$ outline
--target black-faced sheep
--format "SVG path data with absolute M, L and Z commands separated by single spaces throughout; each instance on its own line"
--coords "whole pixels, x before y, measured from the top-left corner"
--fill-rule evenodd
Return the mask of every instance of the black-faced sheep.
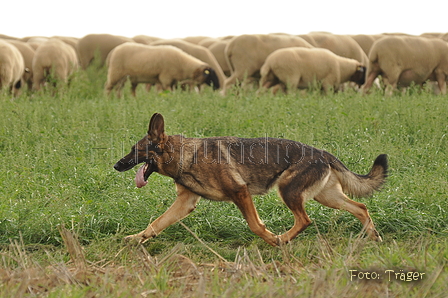
M 99 66 L 103 66 L 110 51 L 120 44 L 127 42 L 132 42 L 133 40 L 129 38 L 121 36 L 117 36 L 108 34 L 89 34 L 80 39 L 77 44 L 77 49 L 80 62 L 82 69 L 86 69 L 92 62 L 95 57 L 95 54 L 99 53 L 99 60 L 100 58 Z
M 0 40 L 0 89 L 9 88 L 15 97 L 18 95 L 22 84 L 22 77 L 25 70 L 24 60 L 19 50 L 14 46 L 8 42 L 4 40 Z
M 177 83 L 186 84 L 193 86 L 198 86 L 204 83 L 210 85 L 216 90 L 220 87 L 218 78 L 214 70 L 209 65 L 173 46 L 150 46 L 134 43 L 126 43 L 116 47 L 112 52 L 108 60 L 108 71 L 106 87 L 106 91 L 109 95 L 111 91 L 117 84 L 117 95 L 121 97 L 121 90 L 127 78 L 131 80 L 131 91 L 134 96 L 136 88 L 139 83 L 159 84 L 165 90 L 171 90 Z
M 153 45 L 170 45 L 180 49 L 186 53 L 206 63 L 215 70 L 219 80 L 220 86 L 222 86 L 226 78 L 226 77 L 220 65 L 217 60 L 213 54 L 209 49 L 199 45 L 191 43 L 181 39 L 172 39 L 170 40 L 159 40 L 150 44 Z
M 33 90 L 40 90 L 40 89 L 50 74 L 54 74 L 55 78 L 60 81 L 67 82 L 70 75 L 77 69 L 79 64 L 76 52 L 73 47 L 69 45 L 57 38 L 51 38 L 46 42 L 39 46 L 35 52 L 33 60 Z
M 230 40 L 225 51 L 227 62 L 231 70 L 231 76 L 226 79 L 223 87 L 222 94 L 225 94 L 227 89 L 232 85 L 236 83 L 237 80 L 241 81 L 245 78 L 253 78 L 258 75 L 260 69 L 268 55 L 277 49 L 289 47 L 301 47 L 312 48 L 313 46 L 298 36 L 274 34 L 263 35 L 261 34 L 256 34 L 254 35 L 243 35 L 237 36 Z
M 437 81 L 438 92 L 446 95 L 446 83 L 448 72 L 448 43 L 439 39 L 432 39 L 423 37 L 395 36 L 390 36 L 386 36 L 378 40 L 373 44 L 369 54 L 369 63 L 367 69 L 366 83 L 363 87 L 364 93 L 368 92 L 377 76 L 381 75 L 386 85 L 386 94 L 390 94 L 398 87 L 405 87 L 410 86 L 412 82 L 420 86 L 427 81 Z
M 361 86 L 364 82 L 365 74 L 365 67 L 359 62 L 355 60 L 339 56 L 326 49 L 316 48 L 309 49 L 309 48 L 292 47 L 277 50 L 268 56 L 264 64 L 261 68 L 260 88 L 268 88 L 276 85 L 275 88 L 290 88 L 293 90 L 299 88 L 303 89 L 308 87 L 316 82 L 321 84 L 324 91 L 327 92 L 332 89 L 337 90 L 342 83 L 350 81 L 354 82 Z

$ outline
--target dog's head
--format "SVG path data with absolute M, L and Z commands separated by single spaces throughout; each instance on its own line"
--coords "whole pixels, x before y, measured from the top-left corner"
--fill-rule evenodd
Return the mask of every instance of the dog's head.
M 131 152 L 119 160 L 113 167 L 118 171 L 123 172 L 131 169 L 138 164 L 144 162 L 145 164 L 138 170 L 136 178 L 137 187 L 141 187 L 145 185 L 148 178 L 152 172 L 157 171 L 157 164 L 161 156 L 168 152 L 166 149 L 168 137 L 164 131 L 164 119 L 162 115 L 156 112 L 152 117 L 150 121 L 147 135 L 139 141 L 132 147 Z

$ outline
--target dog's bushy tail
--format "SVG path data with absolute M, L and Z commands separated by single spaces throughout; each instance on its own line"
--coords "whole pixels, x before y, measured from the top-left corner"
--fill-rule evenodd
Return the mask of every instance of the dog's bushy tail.
M 380 154 L 375 160 L 370 172 L 366 175 L 360 175 L 348 170 L 344 164 L 338 160 L 331 164 L 331 166 L 336 174 L 341 184 L 343 192 L 356 197 L 367 197 L 372 195 L 374 191 L 376 191 L 380 189 L 384 183 L 388 172 L 388 163 L 386 154 Z

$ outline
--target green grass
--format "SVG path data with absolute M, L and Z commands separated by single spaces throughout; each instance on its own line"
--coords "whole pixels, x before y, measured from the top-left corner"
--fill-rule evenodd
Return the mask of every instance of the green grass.
M 127 85 L 123 98 L 106 97 L 103 91 L 105 72 L 92 69 L 75 75 L 70 87 L 63 86 L 52 96 L 46 91 L 13 99 L 5 92 L 0 97 L 0 242 L 4 268 L 23 268 L 18 261 L 5 260 L 14 252 L 11 243 L 17 241 L 33 261 L 42 264 L 68 261 L 58 228 L 62 224 L 76 232 L 89 260 L 121 266 L 130 278 L 129 287 L 116 287 L 122 297 L 133 294 L 135 290 L 154 289 L 156 296 L 196 296 L 202 286 L 210 296 L 243 297 L 314 296 L 323 297 L 332 294 L 354 297 L 364 289 L 367 297 L 387 293 L 391 296 L 443 295 L 446 291 L 448 218 L 448 179 L 447 162 L 448 98 L 413 88 L 405 94 L 386 97 L 377 92 L 363 97 L 353 91 L 324 96 L 317 92 L 257 96 L 253 90 L 234 89 L 224 97 L 208 89 L 201 93 L 145 91 L 141 86 L 135 99 L 131 96 Z M 118 174 L 113 168 L 114 163 L 130 150 L 131 145 L 145 135 L 150 116 L 158 111 L 165 116 L 167 133 L 196 137 L 232 135 L 242 137 L 283 137 L 323 148 L 338 156 L 351 170 L 362 174 L 367 173 L 378 153 L 389 154 L 390 176 L 382 191 L 358 201 L 366 204 L 385 243 L 379 244 L 356 240 L 362 225 L 350 213 L 328 209 L 315 202 L 307 202 L 307 212 L 314 223 L 285 249 L 271 248 L 249 230 L 238 209 L 232 204 L 202 200 L 195 211 L 183 221 L 196 235 L 232 264 L 243 263 L 234 276 L 219 266 L 217 257 L 179 224 L 171 226 L 142 248 L 127 247 L 120 241 L 123 236 L 143 229 L 170 206 L 175 196 L 172 179 L 153 173 L 146 188 L 136 189 L 133 181 L 135 170 Z M 133 266 L 141 266 L 140 250 L 162 260 L 180 243 L 184 246 L 178 251 L 196 264 L 212 263 L 211 268 L 201 264 L 194 282 L 184 283 L 172 277 L 174 271 L 162 264 L 133 271 Z M 406 270 L 413 268 L 435 276 L 420 283 L 366 283 L 349 281 L 349 268 L 368 270 L 372 268 Z M 282 233 L 293 225 L 292 215 L 273 191 L 266 195 L 255 197 L 255 203 L 262 219 L 273 233 Z M 49 297 L 69 296 L 81 297 L 91 292 L 107 297 L 107 275 L 97 274 L 98 278 L 88 286 L 63 283 L 48 290 Z M 11 287 L 0 287 L 0 295 L 19 291 L 12 282 Z

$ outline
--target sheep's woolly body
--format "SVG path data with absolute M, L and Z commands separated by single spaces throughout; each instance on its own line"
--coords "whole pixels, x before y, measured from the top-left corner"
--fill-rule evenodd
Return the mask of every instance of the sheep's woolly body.
M 310 48 L 314 47 L 303 39 L 297 36 L 277 34 L 270 34 L 266 35 L 258 34 L 254 35 L 243 35 L 237 36 L 230 40 L 225 51 L 227 62 L 231 70 L 232 74 L 229 78 L 227 78 L 224 84 L 222 93 L 225 94 L 226 90 L 238 80 L 242 81 L 245 77 L 249 78 L 258 73 L 267 56 L 274 51 L 281 48 L 292 47 L 303 47 Z
M 33 89 L 39 90 L 44 83 L 48 75 L 53 72 L 56 78 L 62 81 L 67 82 L 68 77 L 77 69 L 79 64 L 77 55 L 73 47 L 56 38 L 52 38 L 45 42 L 36 50 L 33 61 Z
M 21 86 L 22 76 L 25 70 L 24 61 L 22 55 L 18 49 L 14 46 L 6 41 L 0 40 L 0 88 L 11 88 L 14 95 L 18 95 L 18 90 Z
M 307 88 L 316 81 L 322 84 L 323 89 L 327 91 L 332 88 L 337 90 L 340 84 L 351 80 L 357 72 L 361 72 L 360 77 L 364 75 L 362 64 L 356 60 L 338 56 L 327 49 L 313 48 L 313 49 L 293 47 L 277 50 L 268 56 L 260 71 L 261 75 L 260 86 L 265 88 L 270 87 L 278 82 L 293 89 L 300 88 Z
M 106 89 L 108 93 L 118 84 L 117 89 L 118 96 L 128 75 L 132 85 L 132 92 L 135 96 L 135 89 L 138 83 L 160 84 L 164 90 L 168 90 L 175 84 L 179 82 L 188 82 L 189 85 L 199 85 L 205 82 L 206 78 L 205 71 L 214 72 L 209 65 L 173 46 L 150 46 L 133 43 L 126 43 L 116 47 L 108 58 L 108 75 Z M 214 83 L 219 89 L 219 82 L 215 73 L 216 80 Z
M 446 81 L 448 74 L 448 45 L 445 41 L 437 39 L 430 39 L 422 37 L 394 36 L 387 36 L 378 40 L 373 44 L 369 54 L 369 60 L 366 83 L 364 87 L 364 93 L 369 90 L 375 78 L 381 74 L 388 87 L 390 92 L 397 87 L 405 87 L 413 83 L 421 85 L 428 80 L 433 81 L 437 81 L 439 90 L 442 94 L 446 94 Z

